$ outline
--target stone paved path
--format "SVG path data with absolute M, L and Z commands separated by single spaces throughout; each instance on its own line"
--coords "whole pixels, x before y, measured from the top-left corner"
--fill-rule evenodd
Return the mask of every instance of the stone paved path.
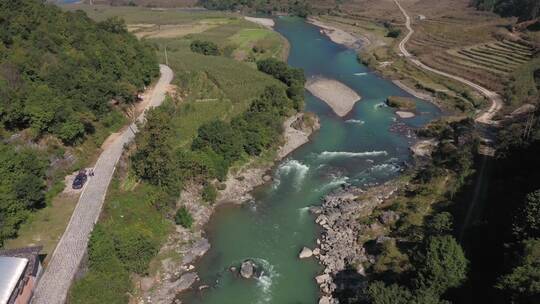
M 116 164 L 122 154 L 124 145 L 133 139 L 137 128 L 133 123 L 130 128 L 126 128 L 118 138 L 102 152 L 94 167 L 94 176 L 89 178 L 67 227 L 53 254 L 50 261 L 38 283 L 32 303 L 37 304 L 65 304 L 69 288 L 87 248 L 88 239 L 100 214 L 108 187 L 114 172 Z M 165 98 L 165 93 L 173 77 L 172 69 L 164 65 L 160 65 L 161 76 L 154 88 L 147 108 L 159 106 Z M 138 117 L 138 121 L 144 120 L 144 113 Z

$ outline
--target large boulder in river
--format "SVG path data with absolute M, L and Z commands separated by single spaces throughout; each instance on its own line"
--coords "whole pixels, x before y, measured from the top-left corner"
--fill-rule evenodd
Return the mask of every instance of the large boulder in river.
M 299 258 L 302 259 L 309 258 L 313 256 L 313 251 L 310 249 L 306 247 L 303 247 L 303 248 L 299 254 Z
M 246 279 L 249 279 L 253 277 L 255 270 L 255 264 L 250 260 L 246 260 L 241 264 L 240 273 L 241 276 Z

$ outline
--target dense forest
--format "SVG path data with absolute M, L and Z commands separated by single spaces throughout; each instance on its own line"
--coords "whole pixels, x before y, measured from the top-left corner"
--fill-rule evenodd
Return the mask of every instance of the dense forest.
M 64 12 L 55 6 L 35 0 L 0 1 L 0 135 L 2 144 L 10 144 L 0 149 L 0 158 L 10 160 L 0 163 L 2 173 L 0 208 L 0 245 L 5 238 L 14 236 L 18 226 L 26 217 L 27 211 L 43 205 L 44 178 L 48 159 L 43 159 L 49 142 L 59 139 L 60 145 L 73 146 L 82 143 L 88 136 L 124 121 L 122 109 L 137 101 L 137 93 L 144 89 L 159 72 L 157 61 L 153 48 L 140 42 L 132 35 L 128 33 L 124 24 L 118 19 L 111 19 L 98 23 L 91 20 L 82 12 Z
M 485 207 L 478 210 L 475 220 L 467 229 L 464 240 L 464 245 L 471 260 L 471 268 L 468 282 L 454 294 L 457 303 L 474 303 L 482 300 L 492 303 L 540 303 L 540 169 L 540 122 L 537 117 L 540 113 L 538 110 L 519 121 L 508 124 L 499 134 L 499 155 L 487 164 L 489 169 L 485 180 L 481 181 L 487 187 L 482 199 Z
M 311 6 L 308 0 L 291 0 L 285 1 L 273 0 L 269 1 L 257 0 L 200 0 L 200 2 L 206 9 L 225 10 L 234 10 L 247 8 L 248 9 L 263 13 L 281 12 L 296 15 L 301 17 L 305 17 L 311 13 Z
M 536 0 L 472 0 L 472 4 L 479 9 L 493 11 L 505 17 L 514 16 L 518 17 L 520 21 L 524 21 L 529 20 L 536 18 L 540 16 L 540 2 Z

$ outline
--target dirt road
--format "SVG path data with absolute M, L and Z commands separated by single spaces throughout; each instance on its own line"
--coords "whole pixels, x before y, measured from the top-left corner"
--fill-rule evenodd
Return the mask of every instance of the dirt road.
M 90 177 L 81 195 L 67 227 L 53 254 L 50 261 L 38 283 L 32 303 L 37 304 L 61 304 L 65 303 L 69 288 L 86 251 L 89 237 L 100 214 L 108 187 L 114 172 L 116 164 L 122 154 L 124 145 L 133 139 L 137 130 L 136 124 L 132 124 L 129 128 L 125 129 L 101 154 L 94 167 L 94 176 Z M 159 106 L 165 98 L 165 93 L 173 77 L 172 69 L 164 65 L 160 65 L 161 77 L 153 89 L 147 108 Z M 144 121 L 144 112 L 138 117 L 138 121 Z
M 407 51 L 405 46 L 406 44 L 414 33 L 414 31 L 411 25 L 411 19 L 405 10 L 397 0 L 393 0 L 406 18 L 406 23 L 405 23 L 408 33 L 399 44 L 399 49 L 403 56 L 422 69 L 456 80 L 476 90 L 486 97 L 491 103 L 490 108 L 480 114 L 475 118 L 475 122 L 492 125 L 496 125 L 498 123 L 492 119 L 498 111 L 502 109 L 503 101 L 500 95 L 468 80 L 458 76 L 452 75 L 447 73 L 430 67 L 424 64 Z

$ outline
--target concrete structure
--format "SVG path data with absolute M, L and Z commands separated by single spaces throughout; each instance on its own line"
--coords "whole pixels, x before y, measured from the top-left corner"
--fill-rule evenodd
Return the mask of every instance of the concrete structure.
M 18 249 L 0 251 L 0 304 L 25 304 L 29 303 L 32 297 L 36 283 L 39 278 L 42 269 L 39 254 L 42 248 L 40 245 L 39 247 L 30 247 Z

